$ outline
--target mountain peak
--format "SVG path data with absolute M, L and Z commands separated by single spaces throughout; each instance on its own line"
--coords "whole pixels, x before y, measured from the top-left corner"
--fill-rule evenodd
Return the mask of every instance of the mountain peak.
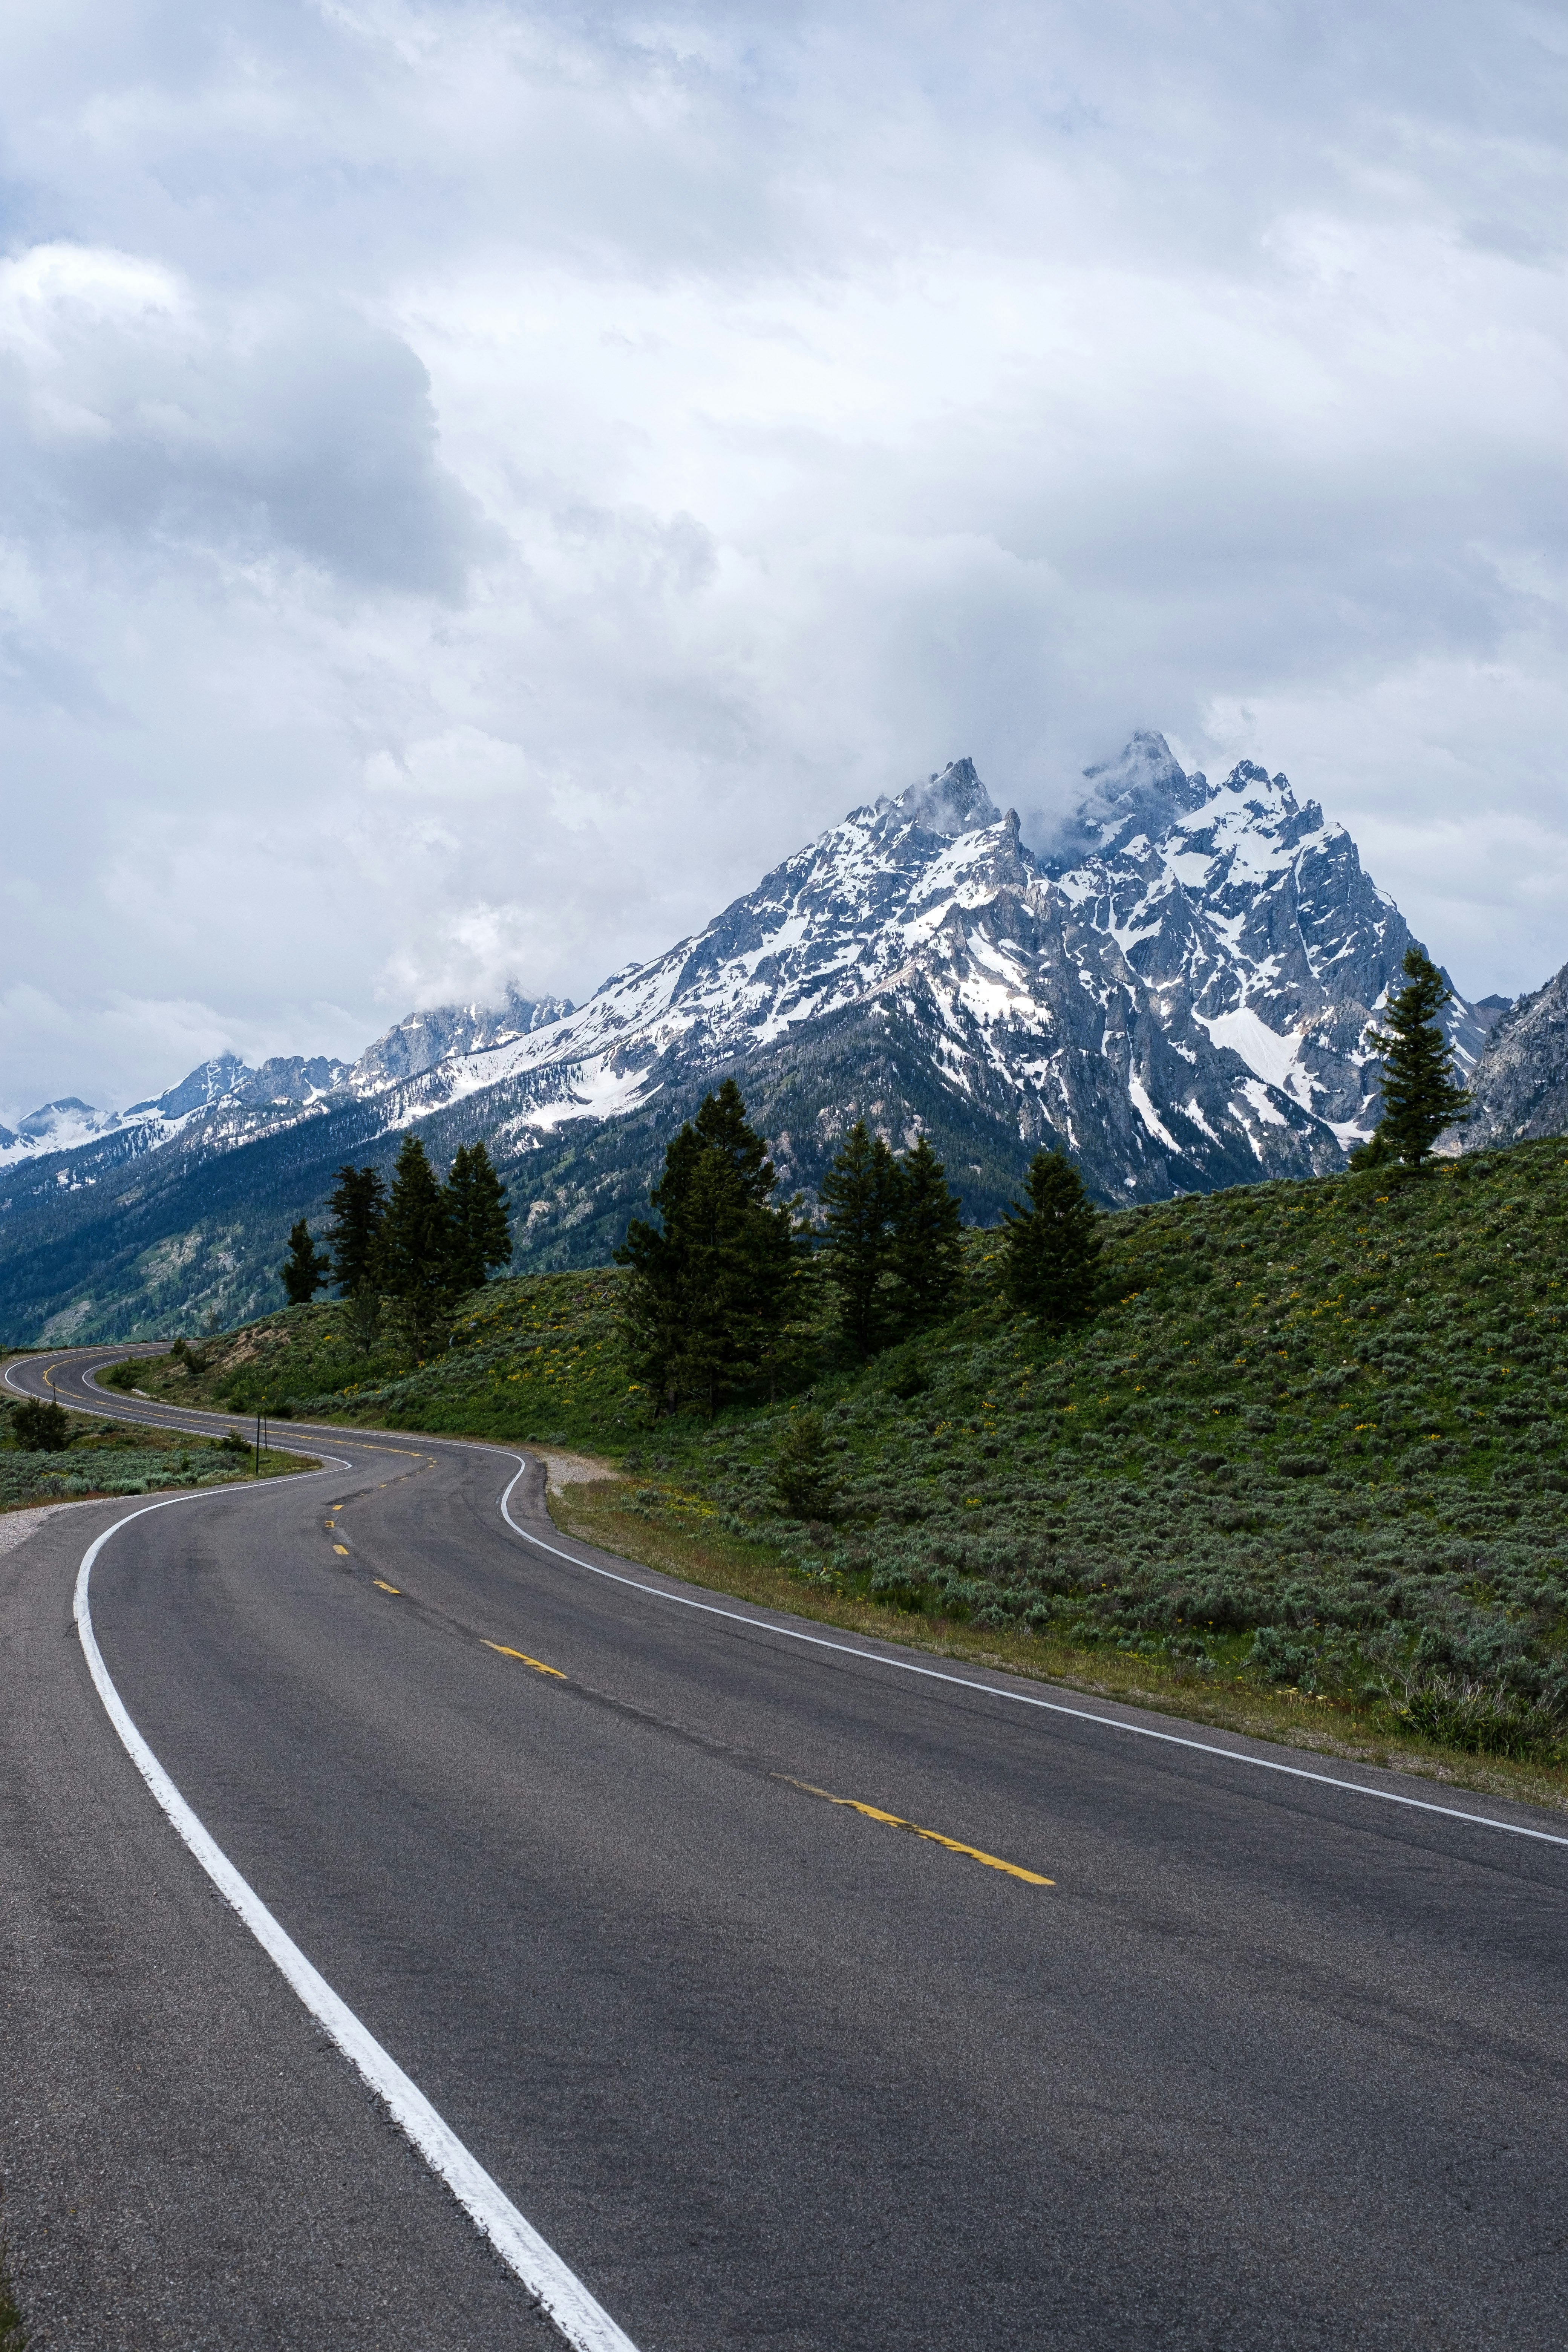
M 1207 779 L 1199 772 L 1190 776 L 1184 772 L 1162 733 L 1136 730 L 1117 759 L 1084 770 L 1085 793 L 1058 835 L 1049 856 L 1042 860 L 1047 871 L 1061 875 L 1081 858 L 1110 855 L 1142 835 L 1154 840 L 1163 837 L 1178 819 L 1203 805 L 1210 794 Z
M 62 1124 L 62 1115 L 72 1114 L 89 1118 L 98 1117 L 94 1108 L 77 1097 L 63 1097 L 41 1106 L 19 1122 L 19 1132 L 31 1137 L 52 1132 Z
M 955 837 L 964 832 L 1001 823 L 1002 814 L 994 803 L 971 759 L 966 757 L 952 761 L 944 770 L 911 785 L 890 804 L 926 830 Z

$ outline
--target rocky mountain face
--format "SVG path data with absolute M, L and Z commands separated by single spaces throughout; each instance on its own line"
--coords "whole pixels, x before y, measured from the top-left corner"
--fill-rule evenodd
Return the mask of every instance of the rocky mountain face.
M 1497 1016 L 1470 1080 L 1475 1113 L 1469 1122 L 1448 1138 L 1454 1149 L 1470 1150 L 1568 1132 L 1568 966 L 1539 991 L 1518 1000 Z
M 749 1068 L 852 1015 L 920 1041 L 933 1080 L 961 1107 L 1013 1132 L 1016 1158 L 1043 1144 L 1067 1147 L 1100 1198 L 1116 1202 L 1335 1167 L 1377 1117 L 1377 1066 L 1362 1039 L 1411 941 L 1404 918 L 1363 874 L 1351 837 L 1263 769 L 1243 762 L 1219 785 L 1183 772 L 1160 737 L 1139 736 L 1115 768 L 1094 772 L 1075 823 L 1050 853 L 1032 854 L 965 760 L 898 797 L 854 812 L 665 956 L 615 976 L 581 1007 L 492 1049 L 446 1058 L 402 1096 L 405 1115 L 442 1108 L 479 1089 L 491 1095 L 501 1140 L 521 1150 L 575 1118 L 619 1117 L 732 1066 Z M 915 1106 L 856 1084 L 816 1108 L 811 1137 L 826 1147 L 858 1115 L 902 1139 Z M 1483 1045 L 1486 1024 L 1461 1003 L 1451 1014 L 1454 1044 L 1467 1070 Z M 789 1173 L 814 1181 L 812 1139 L 794 1134 L 779 1148 Z
M 1066 1147 L 1100 1198 L 1112 1204 L 1335 1168 L 1377 1117 L 1377 1068 L 1362 1040 L 1411 942 L 1403 917 L 1363 873 L 1351 837 L 1279 776 L 1244 761 L 1219 784 L 1183 771 L 1160 736 L 1137 735 L 1118 762 L 1089 773 L 1082 803 L 1054 842 L 1031 849 L 966 760 L 844 818 L 667 954 L 612 975 L 584 1005 L 523 999 L 411 1013 L 353 1063 L 215 1061 L 158 1099 L 108 1118 L 74 1103 L 47 1109 L 100 1125 L 0 1140 L 0 1328 L 89 1336 L 199 1305 L 226 1323 L 266 1302 L 289 1222 L 318 1208 L 344 1158 L 391 1160 L 400 1130 L 418 1122 L 437 1155 L 482 1134 L 511 1183 L 521 1259 L 555 1265 L 601 1261 L 640 1202 L 669 1133 L 721 1074 L 737 1075 L 788 1184 L 813 1192 L 847 1126 L 862 1116 L 897 1144 L 930 1131 L 973 1220 L 994 1219 L 1039 1145 Z M 1467 1071 L 1484 1045 L 1488 1010 L 1458 1003 L 1451 1013 L 1453 1043 Z
M 481 1053 L 515 1042 L 572 1012 L 570 1002 L 553 998 L 524 999 L 510 988 L 500 1006 L 449 1006 L 410 1013 L 373 1044 L 345 1075 L 345 1091 L 369 1097 L 420 1075 L 450 1058 Z
M 64 1097 L 32 1113 L 13 1131 L 0 1126 L 0 1165 L 63 1152 L 79 1153 L 89 1146 L 107 1147 L 111 1160 L 123 1156 L 126 1149 L 141 1153 L 170 1141 L 197 1119 L 213 1119 L 216 1133 L 226 1128 L 242 1140 L 246 1120 L 224 1114 L 281 1112 L 289 1118 L 336 1092 L 350 1075 L 351 1066 L 323 1057 L 277 1057 L 251 1069 L 237 1056 L 227 1053 L 205 1063 L 161 1096 L 131 1105 L 123 1112 L 101 1112 L 74 1097 Z M 68 1171 L 63 1181 L 79 1181 L 88 1163 L 79 1171 Z
M 323 1103 L 380 1096 L 448 1059 L 510 1043 L 572 1011 L 571 1003 L 560 999 L 528 1000 L 510 990 L 500 1006 L 449 1006 L 412 1013 L 373 1043 L 353 1065 L 324 1057 L 274 1057 L 253 1068 L 231 1053 L 205 1062 L 167 1092 L 117 1111 L 103 1112 L 72 1097 L 40 1107 L 11 1130 L 0 1125 L 0 1164 L 80 1149 L 106 1138 L 133 1138 L 137 1152 L 158 1148 L 199 1121 L 205 1140 L 216 1147 L 245 1141 L 300 1118 Z M 85 1164 L 67 1181 L 85 1176 Z
M 1122 946 L 1131 965 L 1163 1003 L 1184 1007 L 1215 1045 L 1234 1051 L 1263 1087 L 1275 1088 L 1329 1126 L 1344 1147 L 1360 1140 L 1377 1118 L 1378 1066 L 1362 1042 L 1369 1019 L 1400 973 L 1412 934 L 1392 900 L 1372 884 L 1343 826 L 1326 823 L 1316 802 L 1297 803 L 1285 776 L 1243 761 L 1216 787 L 1199 772 L 1185 776 L 1160 736 L 1138 735 L 1115 768 L 1090 772 L 1091 793 L 1061 851 L 1045 863 L 1078 908 Z M 1485 1040 L 1487 1019 L 1461 1000 L 1448 1014 L 1449 1035 L 1461 1068 L 1470 1069 Z

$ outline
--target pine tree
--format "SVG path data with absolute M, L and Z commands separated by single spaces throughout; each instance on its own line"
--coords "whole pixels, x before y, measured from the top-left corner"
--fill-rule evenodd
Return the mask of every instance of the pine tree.
M 822 1182 L 829 1277 L 838 1294 L 841 1325 L 855 1349 L 864 1358 L 873 1354 L 889 1336 L 895 1303 L 884 1282 L 892 1260 L 892 1234 L 903 1189 L 901 1171 L 884 1140 L 870 1136 L 863 1121 L 855 1122 Z
M 660 1402 L 674 1407 L 679 1396 L 679 1370 L 686 1316 L 685 1254 L 680 1231 L 680 1215 L 701 1150 L 694 1128 L 689 1121 L 668 1143 L 661 1174 L 650 1189 L 649 1201 L 659 1223 L 632 1218 L 623 1243 L 613 1254 L 617 1263 L 630 1269 L 621 1297 L 620 1323 L 631 1369 Z
M 308 1304 L 321 1288 L 324 1287 L 331 1273 L 332 1261 L 327 1254 L 318 1249 L 310 1234 L 307 1221 L 301 1218 L 290 1229 L 289 1255 L 280 1270 L 288 1301 L 291 1305 Z
M 943 1318 L 952 1310 L 962 1278 L 962 1220 L 960 1202 L 946 1184 L 944 1169 L 923 1132 L 899 1165 L 889 1261 L 894 1279 L 895 1311 L 901 1329 L 912 1332 Z
M 450 1276 L 453 1288 L 460 1292 L 482 1287 L 493 1270 L 510 1265 L 511 1238 L 507 1212 L 508 1195 L 494 1169 L 483 1141 L 459 1148 L 452 1162 L 447 1184 L 450 1227 Z
M 1095 1212 L 1075 1167 L 1061 1152 L 1040 1152 L 1033 1159 L 1026 1177 L 1027 1208 L 1015 1202 L 1005 1209 L 1003 1281 L 1015 1306 L 1054 1328 L 1084 1319 L 1092 1312 L 1102 1246 Z
M 1453 999 L 1442 975 L 1421 948 L 1412 946 L 1402 962 L 1408 984 L 1389 1000 L 1383 1031 L 1368 1030 L 1367 1041 L 1383 1057 L 1382 1087 L 1383 1113 L 1373 1139 L 1415 1168 L 1422 1165 L 1441 1132 L 1469 1116 L 1470 1094 L 1456 1081 L 1452 1055 L 1436 1016 Z
M 376 1242 L 372 1272 L 386 1293 L 400 1302 L 413 1343 L 426 1353 L 436 1345 L 450 1310 L 451 1229 L 448 1198 L 435 1176 L 421 1139 L 411 1130 L 403 1137 L 384 1220 Z
M 377 1241 L 385 1212 L 385 1187 L 380 1172 L 373 1167 L 358 1169 L 347 1164 L 336 1172 L 337 1182 L 329 1202 L 334 1222 L 329 1236 L 332 1250 L 331 1276 L 345 1296 L 373 1286 Z
M 701 1400 L 711 1412 L 722 1392 L 773 1369 L 795 1317 L 799 1250 L 788 1208 L 771 1200 L 777 1178 L 762 1139 L 749 1125 L 738 1087 L 729 1079 L 672 1140 L 649 1199 L 660 1223 L 633 1220 L 616 1259 L 631 1269 L 623 1301 L 622 1326 L 635 1371 L 671 1408 L 685 1395 Z
M 825 1425 L 820 1412 L 792 1413 L 777 1448 L 770 1483 L 774 1496 L 788 1515 L 798 1519 L 826 1519 L 832 1512 L 837 1496 Z

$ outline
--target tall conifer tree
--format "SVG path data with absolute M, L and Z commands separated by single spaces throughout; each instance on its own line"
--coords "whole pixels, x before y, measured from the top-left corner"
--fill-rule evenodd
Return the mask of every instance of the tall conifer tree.
M 1444 1129 L 1467 1118 L 1472 1097 L 1456 1079 L 1452 1054 L 1436 1016 L 1454 1000 L 1440 972 L 1421 948 L 1413 946 L 1403 959 L 1407 985 L 1389 999 L 1383 1031 L 1368 1030 L 1367 1041 L 1383 1057 L 1382 1088 L 1383 1112 L 1373 1141 L 1414 1167 L 1420 1167 Z
M 435 1344 L 450 1307 L 451 1224 L 448 1198 L 435 1176 L 420 1138 L 411 1130 L 403 1137 L 372 1270 L 386 1292 L 403 1304 L 415 1344 L 427 1350 Z
M 327 1254 L 318 1249 L 310 1234 L 307 1221 L 301 1218 L 290 1229 L 289 1255 L 280 1270 L 288 1301 L 291 1305 L 308 1304 L 327 1282 L 332 1263 Z
M 493 1271 L 510 1264 L 511 1237 L 508 1213 L 508 1196 L 482 1141 L 459 1147 L 454 1158 L 447 1183 L 449 1221 L 451 1285 L 458 1291 L 479 1288 Z
M 1015 1202 L 1004 1210 L 1003 1280 L 1014 1305 L 1054 1328 L 1087 1318 L 1093 1309 L 1102 1244 L 1096 1214 L 1076 1168 L 1061 1152 L 1040 1152 L 1033 1159 L 1026 1178 L 1027 1208 Z
M 375 1168 L 346 1165 L 336 1171 L 336 1186 L 328 1202 L 334 1222 L 328 1235 L 332 1249 L 331 1276 L 345 1296 L 372 1286 L 377 1242 L 385 1211 L 386 1193 L 383 1177 Z
M 713 1407 L 723 1391 L 773 1370 L 794 1317 L 798 1276 L 798 1246 L 788 1207 L 772 1202 L 777 1178 L 762 1139 L 749 1125 L 739 1087 L 728 1079 L 671 1140 L 649 1200 L 660 1223 L 633 1220 L 616 1260 L 630 1269 L 621 1318 L 634 1368 L 666 1404 L 675 1405 L 685 1395 Z
M 902 1189 L 900 1170 L 885 1141 L 870 1135 L 863 1120 L 854 1123 L 819 1188 L 826 1209 L 828 1275 L 838 1295 L 840 1319 L 846 1335 L 861 1357 L 871 1355 L 889 1338 L 895 1308 L 884 1280 L 890 1268 L 893 1228 Z
M 962 1278 L 962 1217 L 960 1202 L 945 1182 L 945 1171 L 924 1133 L 899 1164 L 889 1255 L 898 1318 L 904 1330 L 916 1330 L 952 1313 Z

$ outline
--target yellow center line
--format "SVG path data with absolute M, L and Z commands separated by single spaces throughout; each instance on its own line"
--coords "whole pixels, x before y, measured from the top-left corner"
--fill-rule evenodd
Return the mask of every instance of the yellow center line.
M 898 1828 L 1031 1885 L 1048 1887 L 1056 1883 L 1051 1879 L 859 1801 L 836 1795 L 787 1776 L 778 1775 L 779 1780 L 836 1805 L 849 1808 L 870 1819 Z
M 400 1589 L 393 1587 L 380 1579 L 373 1579 L 373 1582 L 383 1591 L 396 1597 L 401 1597 Z
M 485 1640 L 483 1644 L 498 1654 L 516 1659 L 540 1673 L 559 1679 L 568 1679 L 563 1673 L 529 1655 L 513 1648 Z
M 335 1553 L 345 1557 L 349 1556 L 349 1549 L 340 1543 L 335 1543 L 332 1548 Z

